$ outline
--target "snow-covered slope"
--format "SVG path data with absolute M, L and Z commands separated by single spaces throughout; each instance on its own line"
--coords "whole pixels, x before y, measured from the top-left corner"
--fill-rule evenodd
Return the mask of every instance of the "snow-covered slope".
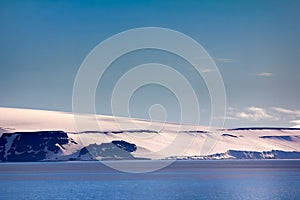
M 78 129 L 75 122 L 73 113 L 69 113 L 53 111 L 7 108 L 0 108 L 0 160 L 4 161 L 33 160 L 78 160 L 105 159 L 145 159 L 194 158 L 251 158 L 248 156 L 232 156 L 232 153 L 239 152 L 243 155 L 247 155 L 257 151 L 258 158 L 285 158 L 294 158 L 287 155 L 299 155 L 291 153 L 300 152 L 300 129 L 280 128 L 250 128 L 228 129 L 211 129 L 204 127 L 189 125 L 181 125 L 169 123 L 152 122 L 143 120 L 115 117 L 99 115 L 95 116 L 85 115 L 76 115 L 77 119 L 79 116 L 83 122 L 89 124 L 93 119 L 100 127 L 94 128 Z M 273 152 L 272 156 L 265 156 L 269 152 Z

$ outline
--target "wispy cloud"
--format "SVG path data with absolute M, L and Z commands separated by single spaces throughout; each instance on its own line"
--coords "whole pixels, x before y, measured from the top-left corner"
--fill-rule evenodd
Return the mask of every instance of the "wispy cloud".
M 276 112 L 280 114 L 281 118 L 286 118 L 290 120 L 289 123 L 292 124 L 291 128 L 300 128 L 300 119 L 299 121 L 300 114 L 300 110 L 293 110 L 280 107 L 272 107 L 272 109 Z
M 215 69 L 209 68 L 203 68 L 205 69 L 201 69 L 202 74 L 203 73 L 206 73 L 216 71 Z
M 217 70 L 213 68 L 203 68 L 200 64 L 200 67 L 196 68 L 200 70 L 200 72 L 205 73 L 213 72 Z M 189 68 L 187 68 L 187 70 L 192 71 L 196 70 L 195 69 L 191 67 Z M 197 64 L 192 64 L 195 66 L 197 66 Z
M 284 114 L 299 116 L 300 116 L 300 110 L 292 110 L 280 107 L 272 107 L 273 110 L 279 113 Z
M 232 108 L 228 111 L 229 116 L 240 120 L 242 119 L 251 121 L 268 120 L 278 120 L 278 118 L 270 113 L 266 109 L 258 107 L 252 107 L 254 106 L 246 108 L 242 111 L 238 111 Z
M 273 73 L 267 72 L 263 72 L 255 74 L 256 76 L 265 77 L 269 77 L 273 76 Z
M 227 108 L 227 112 L 228 120 L 242 120 L 250 122 L 257 122 L 261 120 L 268 121 L 276 121 L 285 124 L 290 124 L 290 127 L 296 128 L 300 128 L 300 110 L 293 110 L 281 107 L 272 107 L 264 108 L 252 106 L 251 107 L 247 107 L 242 109 L 238 109 L 233 107 L 229 107 Z
M 229 63 L 235 61 L 233 59 L 227 58 L 215 58 L 215 61 L 221 63 Z
M 214 118 L 214 119 L 221 120 L 236 120 L 236 118 L 229 116 L 217 116 L 215 117 Z
M 300 120 L 294 120 L 290 121 L 291 124 L 295 124 L 291 127 L 294 128 L 300 128 Z

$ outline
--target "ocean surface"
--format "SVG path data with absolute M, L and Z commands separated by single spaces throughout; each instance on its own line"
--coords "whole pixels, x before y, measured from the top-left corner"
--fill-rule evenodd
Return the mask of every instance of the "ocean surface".
M 156 199 L 263 199 L 300 199 L 300 160 L 237 160 L 235 161 L 177 161 L 171 165 L 161 170 L 149 173 L 137 174 L 120 172 L 109 168 L 99 162 L 53 162 L 23 163 L 0 163 L 0 199 Z M 121 161 L 128 162 L 133 166 L 136 161 Z M 139 162 L 150 162 L 152 161 L 137 161 Z

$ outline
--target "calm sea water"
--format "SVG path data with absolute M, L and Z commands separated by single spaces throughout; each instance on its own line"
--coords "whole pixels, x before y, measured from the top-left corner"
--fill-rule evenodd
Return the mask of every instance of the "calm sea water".
M 157 199 L 266 199 L 300 199 L 300 161 L 290 160 L 283 161 L 279 160 L 271 160 L 267 161 L 259 160 L 255 161 L 178 161 L 168 167 L 158 171 L 150 173 L 138 174 L 123 173 L 111 169 L 98 162 L 64 162 L 42 163 L 0 163 L 0 199 Z

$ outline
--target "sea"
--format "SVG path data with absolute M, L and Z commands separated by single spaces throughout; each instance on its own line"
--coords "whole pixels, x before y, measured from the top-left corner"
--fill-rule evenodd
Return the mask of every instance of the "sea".
M 187 161 L 177 161 L 166 167 L 156 171 L 145 173 L 130 173 L 118 171 L 110 168 L 101 162 L 95 161 L 45 162 L 11 163 L 0 163 L 0 199 L 91 199 L 152 199 L 156 200 L 163 199 L 229 199 L 273 199 L 300 199 L 300 160 L 201 160 Z M 114 161 L 117 162 L 129 162 L 126 164 L 134 166 L 135 162 L 143 162 L 141 161 Z M 165 162 L 163 161 L 142 161 L 146 164 L 152 162 Z

